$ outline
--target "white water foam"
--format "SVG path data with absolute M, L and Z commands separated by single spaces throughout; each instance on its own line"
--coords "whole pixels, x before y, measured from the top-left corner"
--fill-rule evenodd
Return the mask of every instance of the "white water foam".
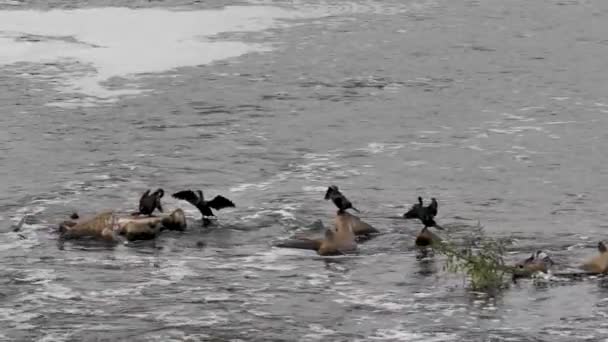
M 298 12 L 271 6 L 234 6 L 216 10 L 180 11 L 153 8 L 143 9 L 133 9 L 117 7 L 43 11 L 27 10 L 10 10 L 0 11 L 0 47 L 3 52 L 0 56 L 0 65 L 9 65 L 22 62 L 31 63 L 69 63 L 71 70 L 64 74 L 59 69 L 51 71 L 60 75 L 42 75 L 41 78 L 59 78 L 62 82 L 58 90 L 70 93 L 80 93 L 102 101 L 115 100 L 118 96 L 139 94 L 144 90 L 135 88 L 109 89 L 102 84 L 113 77 L 131 77 L 138 74 L 163 72 L 180 67 L 200 65 L 257 51 L 269 51 L 269 46 L 232 41 L 208 41 L 207 37 L 227 32 L 256 32 L 285 25 L 279 20 L 298 18 Z M 71 100 L 69 104 L 80 104 Z

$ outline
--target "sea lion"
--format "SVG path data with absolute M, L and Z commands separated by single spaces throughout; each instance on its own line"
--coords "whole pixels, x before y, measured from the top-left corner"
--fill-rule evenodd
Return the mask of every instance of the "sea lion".
M 106 211 L 88 219 L 79 219 L 76 221 L 65 221 L 60 224 L 60 232 L 63 239 L 72 239 L 86 237 L 93 237 L 108 241 L 112 241 L 116 240 L 116 236 L 114 230 L 117 226 L 117 221 L 113 211 Z
M 144 215 L 151 216 L 155 209 L 158 209 L 162 214 L 163 210 L 161 203 L 161 199 L 164 195 L 164 191 L 161 187 L 154 192 L 155 193 L 150 194 L 150 189 L 143 193 L 140 199 L 139 204 L 139 211 L 133 214 L 136 215 Z
M 425 226 L 418 234 L 416 237 L 415 241 L 415 245 L 419 247 L 425 247 L 432 246 L 432 245 L 441 241 L 441 238 L 437 235 L 431 231 L 430 231 L 428 226 Z
M 143 240 L 150 240 L 156 238 L 162 229 L 162 225 L 160 221 L 144 221 L 140 222 L 136 221 L 130 221 L 125 224 L 119 228 L 118 233 L 124 236 L 128 241 Z
M 169 230 L 184 231 L 187 227 L 187 222 L 185 214 L 181 208 L 177 208 L 168 216 L 162 218 L 161 223 L 163 228 Z
M 215 216 L 211 209 L 212 208 L 218 210 L 228 207 L 235 207 L 234 203 L 228 199 L 220 195 L 218 195 L 210 201 L 205 201 L 203 193 L 201 190 L 197 190 L 198 196 L 194 191 L 190 190 L 183 190 L 185 191 L 180 191 L 173 194 L 172 197 L 179 199 L 188 201 L 191 204 L 198 208 L 201 213 L 203 217 L 203 225 L 207 225 L 210 221 L 205 217 L 213 217 Z
M 120 235 L 125 236 L 129 241 L 155 238 L 163 229 L 174 230 L 184 230 L 186 227 L 186 221 L 184 213 L 181 209 L 176 209 L 170 215 L 162 217 L 143 217 L 139 218 L 129 217 L 119 217 L 115 212 L 111 211 L 103 212 L 88 219 L 79 219 L 75 221 L 65 221 L 60 224 L 60 233 L 64 239 L 70 239 L 86 237 L 91 237 L 109 241 L 118 241 Z
M 597 248 L 600 254 L 594 257 L 580 266 L 582 269 L 589 272 L 601 274 L 608 273 L 608 251 L 606 245 L 600 241 Z
M 332 185 L 328 187 L 328 188 L 324 197 L 325 200 L 329 200 L 331 199 L 334 204 L 338 207 L 338 214 L 342 214 L 348 209 L 352 209 L 359 213 L 359 211 L 357 208 L 353 207 L 351 202 L 341 193 L 336 185 Z
M 354 216 L 346 213 L 336 215 L 334 222 L 334 229 L 326 229 L 324 238 L 320 239 L 291 239 L 280 243 L 276 245 L 277 247 L 315 250 L 318 254 L 323 256 L 338 255 L 356 251 L 357 245 L 353 228 L 362 222 Z
M 402 216 L 407 219 L 411 219 L 427 217 L 433 218 L 437 215 L 438 211 L 438 203 L 435 197 L 431 198 L 431 202 L 428 206 L 424 207 L 422 197 L 418 196 L 418 203 L 415 204 Z
M 348 221 L 350 223 L 353 233 L 357 236 L 368 236 L 372 234 L 376 234 L 380 232 L 379 231 L 367 223 L 361 220 L 358 216 L 345 212 L 336 216 L 334 220 L 334 225 L 338 226 L 338 222 L 344 222 Z
M 515 264 L 513 270 L 513 279 L 524 277 L 528 277 L 535 273 L 539 271 L 545 273 L 547 273 L 554 264 L 553 260 L 548 256 L 548 254 L 540 250 L 532 253 L 530 257 L 526 259 Z

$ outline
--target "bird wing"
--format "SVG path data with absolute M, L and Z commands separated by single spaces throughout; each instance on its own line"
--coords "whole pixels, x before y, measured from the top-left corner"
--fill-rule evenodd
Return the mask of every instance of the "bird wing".
M 147 197 L 148 195 L 149 197 L 150 189 L 148 189 L 148 190 L 144 192 L 140 198 L 140 202 L 144 200 L 143 199 Z
M 179 199 L 188 201 L 191 205 L 197 206 L 199 199 L 197 195 L 191 190 L 183 190 L 172 194 L 172 197 Z
M 344 198 L 341 196 L 340 196 L 333 199 L 334 204 L 338 207 L 337 208 L 341 210 L 344 209 L 344 205 L 345 203 L 343 201 Z
M 148 189 L 148 190 L 144 192 L 140 198 L 139 205 L 139 211 L 141 212 L 143 208 L 144 204 L 144 199 L 148 197 L 150 192 L 150 189 Z
M 161 201 L 160 197 L 156 197 L 156 209 L 157 207 L 160 212 L 163 212 L 163 207 L 162 209 Z
M 228 199 L 220 195 L 218 195 L 210 201 L 206 203 L 208 206 L 213 208 L 217 210 L 219 210 L 226 207 L 235 207 L 234 203 Z
M 434 198 L 431 202 L 431 203 L 427 208 L 428 212 L 433 216 L 436 216 L 438 211 L 438 203 Z

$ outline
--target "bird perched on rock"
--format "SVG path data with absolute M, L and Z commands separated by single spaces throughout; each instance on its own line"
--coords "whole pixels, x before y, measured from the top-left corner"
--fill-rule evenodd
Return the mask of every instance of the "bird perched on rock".
M 179 199 L 188 201 L 191 204 L 198 208 L 201 213 L 203 217 L 203 222 L 206 226 L 209 222 L 206 218 L 207 217 L 215 216 L 211 209 L 219 210 L 223 208 L 230 207 L 235 207 L 234 203 L 228 199 L 220 195 L 218 195 L 211 200 L 207 202 L 204 198 L 203 192 L 200 189 L 195 192 L 191 190 L 184 190 L 172 194 L 172 197 Z
M 151 216 L 155 209 L 157 209 L 161 212 L 163 212 L 162 206 L 160 200 L 164 195 L 164 190 L 160 188 L 150 195 L 150 189 L 143 193 L 140 199 L 139 204 L 139 211 L 133 214 L 138 215 L 146 215 Z
M 352 209 L 359 213 L 359 210 L 352 206 L 352 204 L 339 190 L 337 186 L 331 184 L 327 190 L 324 199 L 329 200 L 331 199 L 334 204 L 338 207 L 338 214 L 342 214 L 348 209 Z
M 422 220 L 423 217 L 428 217 L 433 218 L 437 215 L 438 211 L 438 203 L 435 197 L 431 198 L 431 202 L 428 206 L 424 207 L 422 197 L 418 196 L 418 203 L 414 204 L 403 216 L 404 218 L 409 219 L 413 219 L 418 218 Z

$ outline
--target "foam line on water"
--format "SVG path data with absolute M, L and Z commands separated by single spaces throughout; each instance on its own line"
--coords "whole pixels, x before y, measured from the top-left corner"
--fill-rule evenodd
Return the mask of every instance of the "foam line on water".
M 256 51 L 268 51 L 270 46 L 233 41 L 208 41 L 207 37 L 227 32 L 255 32 L 286 25 L 280 20 L 298 18 L 298 12 L 271 6 L 233 6 L 217 10 L 177 11 L 157 8 L 135 9 L 116 7 L 42 11 L 30 10 L 0 10 L 0 48 L 3 52 L 0 56 L 0 65 L 9 65 L 22 62 L 31 63 L 68 63 L 74 67 L 65 74 L 53 75 L 63 81 L 58 90 L 70 93 L 79 93 L 102 100 L 118 96 L 139 94 L 143 90 L 135 88 L 109 89 L 102 83 L 114 77 L 131 77 L 138 74 L 157 73 L 181 67 L 202 65 Z M 90 67 L 83 70 L 82 64 Z

